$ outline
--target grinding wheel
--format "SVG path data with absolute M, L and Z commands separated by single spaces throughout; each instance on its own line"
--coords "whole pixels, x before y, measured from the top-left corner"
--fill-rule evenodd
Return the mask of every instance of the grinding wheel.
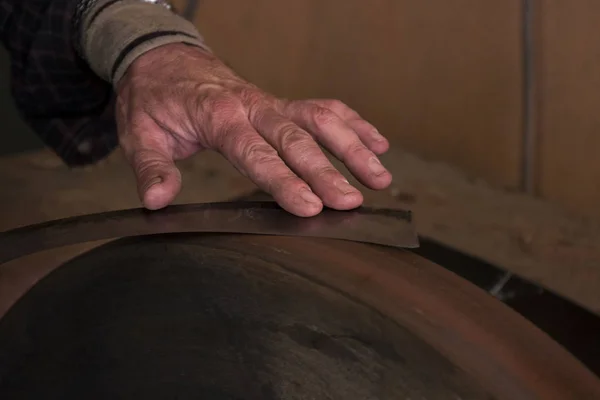
M 5 399 L 291 399 L 600 399 L 599 380 L 555 342 L 513 311 L 463 279 L 405 250 L 329 239 L 250 235 L 172 235 L 122 239 L 100 246 L 64 264 L 33 287 L 0 319 L 0 398 Z

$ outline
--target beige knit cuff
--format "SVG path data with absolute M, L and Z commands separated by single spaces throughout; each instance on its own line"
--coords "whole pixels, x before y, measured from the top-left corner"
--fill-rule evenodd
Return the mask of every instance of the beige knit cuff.
M 112 0 L 100 0 L 87 12 L 82 25 L 81 38 L 84 57 L 97 75 L 116 86 L 120 79 L 134 60 L 146 52 L 163 45 L 173 43 L 185 43 L 197 46 L 209 51 L 211 50 L 204 44 L 203 39 L 193 24 L 162 6 L 133 0 L 116 1 Z

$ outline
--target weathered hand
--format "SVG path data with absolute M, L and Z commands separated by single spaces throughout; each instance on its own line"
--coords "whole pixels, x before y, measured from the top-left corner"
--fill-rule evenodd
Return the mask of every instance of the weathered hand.
M 375 155 L 384 153 L 389 147 L 388 141 L 354 111 L 336 100 L 313 100 L 291 101 L 275 98 L 242 79 L 213 56 L 199 49 L 182 44 L 160 46 L 138 58 L 118 84 L 117 121 L 121 145 L 136 175 L 139 193 L 145 207 L 152 209 L 162 208 L 172 202 L 181 188 L 181 176 L 173 161 L 185 158 L 202 149 L 212 149 L 220 152 L 242 173 L 271 195 L 286 210 L 299 216 L 312 216 L 318 214 L 324 205 L 336 209 L 351 209 L 362 205 L 363 197 L 329 161 L 318 146 L 319 142 L 344 163 L 358 180 L 372 189 L 383 189 L 391 183 L 391 176 Z

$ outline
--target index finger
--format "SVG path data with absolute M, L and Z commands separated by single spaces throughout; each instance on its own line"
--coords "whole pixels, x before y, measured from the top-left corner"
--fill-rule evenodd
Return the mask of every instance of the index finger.
M 240 119 L 230 123 L 221 135 L 219 150 L 223 156 L 227 158 L 238 171 L 249 178 L 261 189 L 270 194 L 279 205 L 287 211 L 301 217 L 315 216 L 321 212 L 323 205 L 320 199 L 313 193 L 308 184 L 291 171 L 279 156 L 276 150 L 265 141 L 245 118 Z
M 362 194 L 348 182 L 346 178 L 333 166 L 310 134 L 273 109 L 266 107 L 257 112 L 253 121 L 258 131 L 279 153 L 286 164 L 311 186 L 315 193 L 322 199 L 324 204 L 332 208 L 340 210 L 352 209 L 360 206 L 363 201 Z

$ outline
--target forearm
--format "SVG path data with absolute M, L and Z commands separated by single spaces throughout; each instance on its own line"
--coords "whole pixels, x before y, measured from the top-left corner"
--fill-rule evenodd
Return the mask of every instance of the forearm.
M 23 118 L 49 147 L 54 150 L 68 165 L 79 165 L 93 162 L 109 153 L 117 144 L 112 103 L 112 91 L 110 85 L 98 77 L 75 51 L 72 41 L 73 36 L 72 23 L 77 0 L 0 0 L 0 27 L 2 42 L 10 54 L 11 68 L 11 89 L 14 100 Z

